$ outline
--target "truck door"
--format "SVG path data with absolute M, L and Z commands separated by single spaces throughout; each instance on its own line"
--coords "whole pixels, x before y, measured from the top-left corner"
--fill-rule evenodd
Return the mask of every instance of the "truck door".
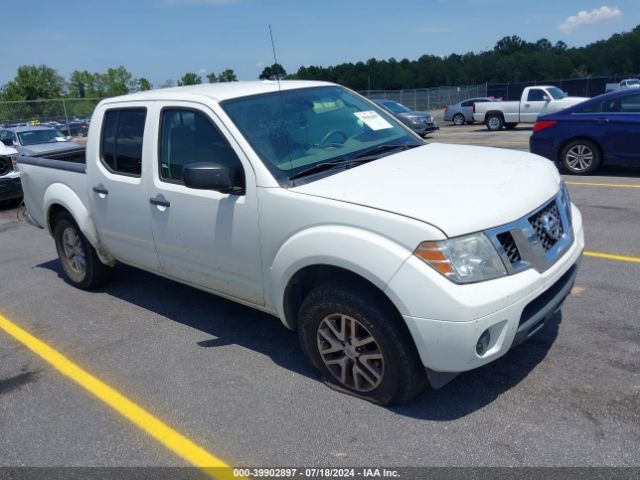
M 144 126 L 149 122 L 146 108 L 106 108 L 101 119 L 98 111 L 95 121 L 102 125 L 99 141 L 91 143 L 93 150 L 87 152 L 87 159 L 95 159 L 89 170 L 91 208 L 100 240 L 117 259 L 125 263 L 154 271 L 158 271 L 160 266 L 153 240 L 145 179 L 151 175 L 150 169 L 143 167 L 142 159 L 151 153 L 149 133 L 150 128 Z
M 537 117 L 545 111 L 550 99 L 550 98 L 545 90 L 540 88 L 531 88 L 528 93 L 526 100 L 521 102 L 520 117 L 521 122 L 528 123 L 535 123 Z M 549 100 L 545 100 L 546 97 Z
M 161 103 L 157 113 L 159 125 L 153 167 L 153 178 L 149 201 L 155 243 L 163 270 L 168 275 L 196 285 L 257 304 L 263 304 L 262 275 L 257 201 L 255 179 L 250 164 L 231 136 L 226 134 L 222 124 L 208 106 L 190 102 Z M 245 178 L 245 193 L 233 194 L 188 188 L 182 181 L 182 169 L 184 165 L 198 162 L 214 162 L 228 166 L 237 176 Z

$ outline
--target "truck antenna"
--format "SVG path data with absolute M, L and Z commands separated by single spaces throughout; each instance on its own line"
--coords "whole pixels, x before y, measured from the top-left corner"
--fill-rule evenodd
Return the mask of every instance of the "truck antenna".
M 287 146 L 287 151 L 289 159 L 290 164 L 290 168 L 292 168 L 292 161 L 291 144 L 289 138 L 288 132 L 286 132 L 286 119 L 284 113 L 284 102 L 282 96 L 282 92 L 280 82 L 280 76 L 277 70 L 275 74 L 278 88 L 278 95 L 280 103 L 282 119 L 282 125 L 285 130 L 285 139 Z M 278 63 L 277 59 L 274 39 L 271 25 L 269 23 L 269 30 L 274 60 L 274 66 L 276 66 L 276 71 Z
M 274 60 L 274 67 L 278 65 L 279 65 L 277 60 L 275 44 L 271 25 L 269 23 L 269 30 L 272 49 Z M 278 89 L 280 90 L 280 77 L 279 73 L 276 68 L 275 76 L 278 83 Z

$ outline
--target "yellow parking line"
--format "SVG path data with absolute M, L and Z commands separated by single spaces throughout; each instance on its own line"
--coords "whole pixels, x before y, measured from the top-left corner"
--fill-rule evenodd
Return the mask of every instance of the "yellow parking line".
M 565 182 L 567 185 L 584 186 L 595 186 L 604 187 L 627 188 L 640 188 L 640 185 L 634 184 L 612 184 L 608 183 L 586 182 L 577 182 L 567 181 Z
M 597 252 L 585 251 L 583 254 L 588 257 L 602 258 L 603 259 L 619 261 L 635 263 L 640 263 L 640 257 L 624 256 Z
M 77 365 L 57 351 L 12 322 L 0 313 L 0 329 L 34 352 L 60 372 L 71 379 L 126 418 L 135 425 L 191 464 L 202 469 L 206 474 L 215 478 L 224 479 L 240 478 L 233 476 L 232 468 L 224 462 L 191 441 L 136 404 Z

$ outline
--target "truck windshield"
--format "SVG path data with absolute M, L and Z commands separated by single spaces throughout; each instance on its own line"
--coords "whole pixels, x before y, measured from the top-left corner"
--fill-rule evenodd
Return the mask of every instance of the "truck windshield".
M 562 99 L 566 97 L 566 94 L 560 89 L 556 87 L 550 87 L 547 89 L 549 94 L 555 99 L 558 100 Z
M 385 111 L 343 88 L 335 86 L 289 90 L 233 99 L 221 102 L 223 108 L 265 164 L 279 181 L 284 181 L 316 164 L 346 160 L 371 149 L 385 145 L 411 146 L 424 144 L 421 140 L 411 134 Z
M 61 132 L 55 129 L 49 129 L 45 130 L 32 130 L 20 132 L 17 132 L 17 134 L 20 144 L 24 146 L 49 143 L 64 142 L 68 141 Z

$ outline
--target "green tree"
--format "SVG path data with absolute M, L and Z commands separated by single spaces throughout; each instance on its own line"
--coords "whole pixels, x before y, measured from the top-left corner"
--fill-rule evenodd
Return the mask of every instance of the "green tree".
M 138 88 L 139 91 L 144 91 L 151 90 L 153 87 L 150 81 L 144 77 L 139 77 L 136 81 Z
M 272 80 L 285 78 L 287 74 L 285 70 L 282 65 L 278 63 L 275 63 L 271 65 L 264 68 L 262 72 L 259 76 L 259 79 L 264 80 Z
M 211 72 L 205 76 L 207 77 L 209 83 L 214 83 L 218 82 L 218 78 L 216 74 L 213 72 Z
M 129 93 L 136 86 L 132 74 L 123 66 L 116 68 L 110 68 L 103 74 L 96 74 L 97 80 L 96 92 L 101 96 L 106 96 L 108 97 L 122 95 Z
M 237 81 L 237 77 L 232 69 L 226 69 L 222 72 L 221 72 L 217 79 L 219 83 L 220 82 L 230 82 Z
M 201 84 L 202 83 L 202 79 L 201 78 L 198 74 L 191 72 L 184 74 L 180 80 L 178 81 L 178 85 L 181 86 Z
M 7 83 L 3 89 L 5 98 L 9 100 L 30 100 L 54 98 L 62 97 L 65 85 L 64 78 L 59 75 L 56 70 L 45 65 L 36 66 L 31 64 L 30 66 L 22 66 L 18 68 L 16 76 L 13 80 Z

